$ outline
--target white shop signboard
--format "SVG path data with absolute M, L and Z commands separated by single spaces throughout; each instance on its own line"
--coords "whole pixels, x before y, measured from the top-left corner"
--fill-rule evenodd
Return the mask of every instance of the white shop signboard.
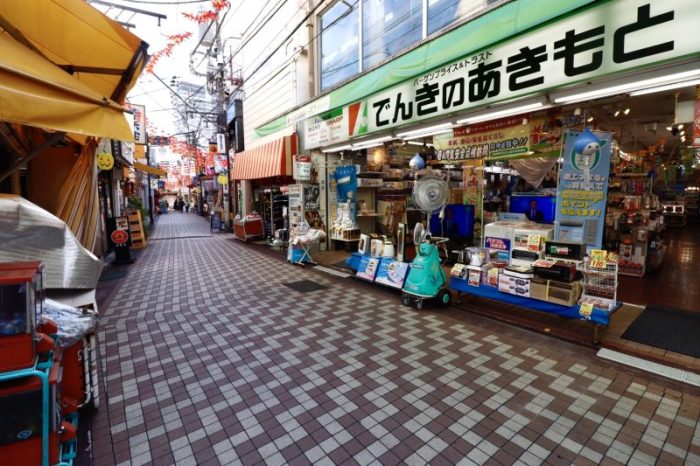
M 305 148 L 314 148 L 347 141 L 349 137 L 370 133 L 422 120 L 542 92 L 607 75 L 632 70 L 667 61 L 675 61 L 698 54 L 700 46 L 696 31 L 700 30 L 700 9 L 695 2 L 684 0 L 667 0 L 659 3 L 646 0 L 617 0 L 602 4 L 496 46 L 485 49 L 360 101 L 304 121 Z M 360 118 L 348 109 L 360 106 Z M 366 113 L 367 119 L 359 124 L 351 120 L 363 120 Z
M 700 27 L 700 10 L 697 4 L 684 0 L 669 0 L 653 3 L 648 0 L 619 0 L 605 3 L 498 46 L 492 47 L 418 77 L 368 99 L 369 119 L 369 133 L 453 112 L 560 87 L 593 78 L 696 54 L 700 51 L 700 44 L 696 32 Z

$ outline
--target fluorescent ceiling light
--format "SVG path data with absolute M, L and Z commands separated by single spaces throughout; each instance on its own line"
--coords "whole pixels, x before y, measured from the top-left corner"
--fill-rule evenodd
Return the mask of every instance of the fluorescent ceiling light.
M 700 69 L 694 69 L 688 71 L 662 76 L 616 85 L 564 96 L 554 98 L 554 103 L 571 103 L 614 95 L 632 91 L 649 86 L 660 85 L 673 82 L 679 80 L 691 78 L 697 78 L 700 74 Z
M 533 103 L 494 111 L 472 116 L 464 119 L 458 120 L 457 123 L 462 124 L 471 124 L 509 116 L 515 115 L 529 111 L 545 109 L 551 107 L 541 102 Z
M 330 147 L 323 150 L 325 152 L 331 153 L 333 152 L 337 152 L 345 150 L 349 150 L 353 147 L 349 144 L 345 145 L 333 147 Z
M 378 138 L 361 141 L 352 144 L 352 149 L 362 149 L 376 146 L 386 141 L 393 139 L 394 138 L 391 135 Z
M 440 133 L 452 128 L 453 124 L 450 122 L 429 126 L 416 129 L 399 133 L 397 133 L 397 138 L 401 138 L 403 139 L 407 138 L 414 137 L 426 136 Z
M 694 85 L 700 84 L 700 79 L 693 80 L 676 83 L 644 89 L 636 91 L 630 93 L 630 96 L 636 96 L 671 90 Z
M 421 146 L 434 147 L 434 144 L 430 143 L 425 143 L 418 141 L 407 141 L 407 144 L 415 145 L 417 146 Z

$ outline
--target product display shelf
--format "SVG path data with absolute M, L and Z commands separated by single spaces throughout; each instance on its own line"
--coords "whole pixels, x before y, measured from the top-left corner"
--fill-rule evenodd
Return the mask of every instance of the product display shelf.
M 594 344 L 599 342 L 598 334 L 600 326 L 609 326 L 611 317 L 615 311 L 621 307 L 622 303 L 618 302 L 609 310 L 594 308 L 590 315 L 582 315 L 578 304 L 567 306 L 523 296 L 519 296 L 499 291 L 497 288 L 489 286 L 471 286 L 466 279 L 456 277 L 452 277 L 449 284 L 449 288 L 458 292 L 460 295 L 465 294 L 500 302 L 535 311 L 558 315 L 565 318 L 588 321 L 594 324 Z
M 0 382 L 8 381 L 28 377 L 39 377 L 42 387 L 42 405 L 41 409 L 42 417 L 42 437 L 41 441 L 42 449 L 42 466 L 49 466 L 49 374 L 53 365 L 54 359 L 54 351 L 38 356 L 36 359 L 33 367 L 29 368 L 6 372 L 0 372 Z

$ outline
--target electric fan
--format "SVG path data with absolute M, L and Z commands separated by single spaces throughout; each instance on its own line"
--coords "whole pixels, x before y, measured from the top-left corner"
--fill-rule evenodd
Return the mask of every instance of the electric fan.
M 408 305 L 413 301 L 417 309 L 422 309 L 424 299 L 437 298 L 442 305 L 448 305 L 451 300 L 451 294 L 446 287 L 447 277 L 441 266 L 437 245 L 446 242 L 447 238 L 430 237 L 430 231 L 425 229 L 421 223 L 416 223 L 414 230 L 414 242 L 417 254 L 410 266 L 409 272 L 403 287 L 402 304 Z M 436 176 L 429 176 L 417 181 L 413 190 L 413 200 L 416 207 L 427 214 L 428 224 L 432 214 L 446 206 L 449 188 L 447 182 Z
M 442 209 L 447 204 L 449 188 L 446 181 L 436 176 L 428 176 L 416 181 L 412 195 L 415 206 L 426 213 L 429 225 L 430 216 L 435 212 Z M 442 219 L 442 211 L 440 216 Z

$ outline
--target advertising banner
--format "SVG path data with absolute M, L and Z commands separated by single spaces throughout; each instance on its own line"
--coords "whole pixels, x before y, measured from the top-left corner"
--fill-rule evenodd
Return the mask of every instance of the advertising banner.
M 335 174 L 337 197 L 337 203 L 348 203 L 349 205 L 351 218 L 354 220 L 356 218 L 357 198 L 357 169 L 355 165 L 349 165 L 345 166 L 338 166 L 336 169 Z
M 583 131 L 566 131 L 562 166 L 557 194 L 555 239 L 563 241 L 585 242 L 588 250 L 602 249 L 602 242 L 610 165 L 612 133 L 593 133 L 587 129 Z
M 365 101 L 361 101 L 349 105 L 326 112 L 304 121 L 304 147 L 306 150 L 341 143 L 348 140 L 351 137 L 360 135 L 367 132 L 367 107 Z
M 448 162 L 498 157 L 499 156 L 525 154 L 530 150 L 530 124 L 523 124 L 523 117 L 512 118 L 499 120 L 485 124 L 456 128 L 451 132 L 439 134 L 433 137 L 433 143 L 435 147 L 437 162 Z
M 381 284 L 398 289 L 402 288 L 409 269 L 409 263 L 401 262 L 388 258 L 382 258 L 374 281 Z
M 144 105 L 130 104 L 129 106 L 133 112 L 133 129 L 135 144 L 142 145 L 146 145 L 146 126 L 145 107 Z
M 377 272 L 380 259 L 367 256 L 363 256 L 358 267 L 356 275 L 359 278 L 370 281 L 374 281 Z

